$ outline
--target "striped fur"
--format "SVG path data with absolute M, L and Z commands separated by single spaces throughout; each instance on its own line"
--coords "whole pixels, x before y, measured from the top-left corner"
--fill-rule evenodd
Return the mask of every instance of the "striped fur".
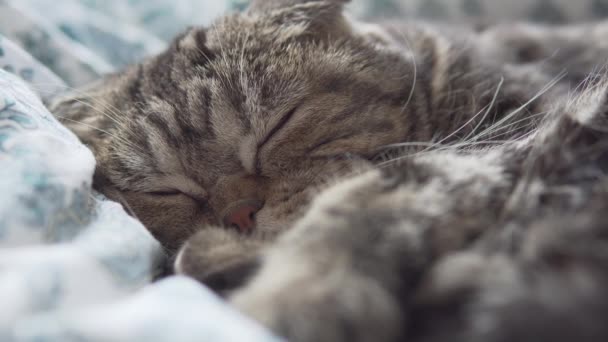
M 608 332 L 601 319 L 608 310 L 606 236 L 608 189 L 604 174 L 608 168 L 607 82 L 598 72 L 608 56 L 608 22 L 558 28 L 526 25 L 473 28 L 409 22 L 368 26 L 346 20 L 341 13 L 344 1 L 333 0 L 255 0 L 247 12 L 222 18 L 209 28 L 192 28 L 176 39 L 168 51 L 56 102 L 52 110 L 94 150 L 98 163 L 95 186 L 130 209 L 170 251 L 177 252 L 176 272 L 193 276 L 226 296 L 236 307 L 292 341 L 605 341 Z M 223 212 L 240 199 L 255 199 L 265 203 L 256 216 L 257 229 L 247 236 L 221 226 Z

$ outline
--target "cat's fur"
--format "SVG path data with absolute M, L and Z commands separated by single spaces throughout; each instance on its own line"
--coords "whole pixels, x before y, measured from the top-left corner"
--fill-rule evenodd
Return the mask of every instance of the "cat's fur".
M 605 174 L 608 163 L 608 86 L 601 76 L 587 77 L 608 59 L 608 23 L 561 28 L 512 26 L 471 29 L 418 23 L 373 26 L 351 23 L 342 16 L 343 0 L 259 0 L 245 13 L 224 17 L 207 29 L 195 28 L 178 37 L 168 51 L 56 103 L 52 110 L 94 150 L 98 163 L 96 188 L 127 206 L 168 249 L 178 252 L 176 271 L 193 276 L 227 296 L 231 303 L 280 335 L 298 341 L 608 341 L 604 318 L 608 311 L 608 185 Z M 247 236 L 221 226 L 223 213 L 240 200 L 254 200 L 264 205 L 256 216 L 257 229 Z

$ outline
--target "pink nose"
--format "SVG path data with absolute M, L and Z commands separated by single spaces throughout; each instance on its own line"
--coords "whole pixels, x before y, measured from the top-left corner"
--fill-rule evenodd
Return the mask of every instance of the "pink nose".
M 236 227 L 239 231 L 244 233 L 252 231 L 255 227 L 255 215 L 259 210 L 261 206 L 249 203 L 243 203 L 245 204 L 238 205 L 233 208 L 225 215 L 224 220 L 224 225 L 231 227 Z

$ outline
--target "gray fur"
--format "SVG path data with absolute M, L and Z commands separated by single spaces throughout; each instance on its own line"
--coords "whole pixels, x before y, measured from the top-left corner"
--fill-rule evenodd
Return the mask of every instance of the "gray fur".
M 63 98 L 52 108 L 93 150 L 97 158 L 96 186 L 110 197 L 122 201 L 169 250 L 177 251 L 176 272 L 192 276 L 223 294 L 233 305 L 279 334 L 296 341 L 608 341 L 603 317 L 608 311 L 608 258 L 606 240 L 608 189 L 605 174 L 608 166 L 607 81 L 598 72 L 607 57 L 608 23 L 557 28 L 523 25 L 471 29 L 418 23 L 388 23 L 372 26 L 347 21 L 341 14 L 343 1 L 255 1 L 247 13 L 224 17 L 208 28 L 193 28 L 176 39 L 169 51 L 91 86 L 82 95 Z M 265 203 L 256 217 L 257 229 L 247 236 L 221 226 L 223 212 L 242 199 Z

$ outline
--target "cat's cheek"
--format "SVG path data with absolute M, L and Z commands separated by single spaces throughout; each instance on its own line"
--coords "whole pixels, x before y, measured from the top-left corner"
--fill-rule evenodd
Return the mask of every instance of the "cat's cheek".
M 182 244 L 193 234 L 204 227 L 215 224 L 212 214 L 206 208 L 195 201 L 184 197 L 179 196 L 174 198 L 152 198 L 146 195 L 131 193 L 125 193 L 124 197 L 135 217 L 141 221 L 150 232 L 164 247 L 170 251 L 177 251 Z

